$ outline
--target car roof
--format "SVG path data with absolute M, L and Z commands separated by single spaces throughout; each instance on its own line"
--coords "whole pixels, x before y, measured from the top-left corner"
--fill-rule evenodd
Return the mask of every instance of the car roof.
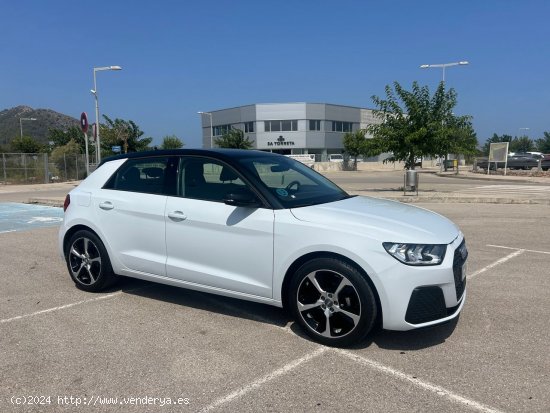
M 162 156 L 207 156 L 225 160 L 229 160 L 247 158 L 254 158 L 263 157 L 267 158 L 272 157 L 281 157 L 282 155 L 256 150 L 234 149 L 171 149 L 167 150 L 156 150 L 135 152 L 117 155 L 105 158 L 101 161 L 100 166 L 104 163 L 119 159 L 125 159 L 151 157 Z

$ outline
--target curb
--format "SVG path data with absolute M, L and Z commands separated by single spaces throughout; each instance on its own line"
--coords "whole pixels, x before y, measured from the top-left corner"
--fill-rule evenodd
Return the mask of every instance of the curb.
M 55 207 L 63 207 L 64 203 L 64 201 L 59 200 L 55 199 L 39 198 L 29 198 L 27 202 L 25 203 L 32 204 L 36 204 Z
M 521 199 L 499 198 L 453 198 L 451 197 L 447 198 L 443 197 L 437 198 L 431 198 L 411 197 L 409 198 L 404 197 L 400 198 L 385 198 L 391 200 L 395 200 L 404 203 L 460 203 L 469 204 L 473 203 L 480 204 L 519 204 L 550 205 L 550 199 Z
M 479 176 L 481 174 L 472 174 L 466 175 L 462 174 L 443 174 L 439 172 L 436 172 L 435 175 L 441 177 L 446 177 L 460 179 L 468 179 L 482 181 L 504 182 L 511 183 L 517 182 L 538 183 L 544 183 L 539 181 L 532 181 L 533 178 L 537 179 L 541 177 L 530 177 L 514 176 L 513 178 L 509 177 L 502 176 L 502 178 L 491 177 L 491 175 Z M 548 182 L 550 185 L 550 178 Z
M 415 196 L 417 195 L 387 197 L 381 196 L 375 196 L 371 194 L 354 191 L 351 191 L 347 193 L 355 195 L 367 196 L 377 198 L 396 201 L 404 203 L 460 203 L 497 204 L 521 204 L 525 205 L 529 204 L 540 205 L 550 205 L 550 199 L 540 198 L 513 198 L 491 197 L 460 197 L 440 195 L 430 196 Z

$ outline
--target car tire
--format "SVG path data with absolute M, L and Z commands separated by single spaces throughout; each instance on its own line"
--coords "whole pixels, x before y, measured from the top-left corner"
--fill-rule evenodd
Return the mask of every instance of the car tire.
M 306 334 L 314 340 L 328 346 L 343 347 L 355 344 L 363 340 L 373 327 L 376 319 L 378 310 L 374 293 L 364 274 L 354 266 L 342 260 L 333 258 L 318 258 L 310 261 L 302 265 L 295 273 L 290 284 L 288 302 L 294 318 L 300 325 Z
M 108 254 L 101 240 L 93 232 L 86 230 L 81 230 L 72 235 L 67 245 L 65 256 L 69 273 L 77 288 L 90 292 L 99 292 L 114 284 L 118 278 L 113 271 Z

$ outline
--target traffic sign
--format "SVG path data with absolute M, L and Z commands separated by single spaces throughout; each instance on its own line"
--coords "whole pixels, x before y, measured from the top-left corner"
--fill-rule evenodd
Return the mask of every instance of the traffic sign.
M 83 111 L 80 118 L 80 122 L 81 128 L 83 133 L 87 133 L 88 129 L 88 123 L 87 114 L 84 112 Z
M 116 153 L 120 153 L 121 151 L 121 146 L 112 146 L 112 152 Z

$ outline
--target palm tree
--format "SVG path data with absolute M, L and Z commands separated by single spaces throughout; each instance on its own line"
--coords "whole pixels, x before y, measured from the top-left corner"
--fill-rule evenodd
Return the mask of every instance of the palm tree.
M 223 134 L 220 138 L 216 138 L 214 142 L 217 146 L 221 148 L 242 149 L 251 149 L 253 146 L 253 142 L 247 137 L 245 138 L 242 130 L 238 129 L 232 129 Z

